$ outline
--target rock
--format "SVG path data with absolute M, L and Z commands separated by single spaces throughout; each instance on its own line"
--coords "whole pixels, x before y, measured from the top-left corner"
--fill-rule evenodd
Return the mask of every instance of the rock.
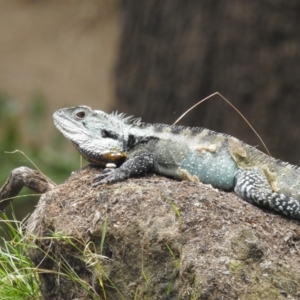
M 245 202 L 233 193 L 222 192 L 200 183 L 174 180 L 153 175 L 142 178 L 131 179 L 124 182 L 92 188 L 91 184 L 98 170 L 89 166 L 72 175 L 65 183 L 42 195 L 37 207 L 29 219 L 26 235 L 30 257 L 41 271 L 42 293 L 45 300 L 56 299 L 152 299 L 298 299 L 300 295 L 300 229 L 298 221 L 288 219 L 257 208 Z

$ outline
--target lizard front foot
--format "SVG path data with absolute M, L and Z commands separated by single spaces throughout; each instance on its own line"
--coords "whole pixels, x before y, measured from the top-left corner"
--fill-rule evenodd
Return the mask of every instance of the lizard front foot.
M 98 175 L 94 178 L 94 182 L 91 186 L 95 187 L 102 184 L 109 183 L 109 184 L 112 183 L 123 181 L 129 177 L 127 173 L 124 170 L 120 169 L 106 168 L 102 173 Z
M 129 178 L 129 177 L 140 176 L 144 174 L 153 168 L 154 161 L 153 154 L 143 151 L 144 152 L 139 152 L 126 161 L 118 168 L 113 168 L 109 167 L 105 168 L 103 172 L 99 175 L 95 177 L 94 181 L 97 181 L 91 186 L 95 187 L 101 184 L 107 183 L 111 183 L 123 181 Z

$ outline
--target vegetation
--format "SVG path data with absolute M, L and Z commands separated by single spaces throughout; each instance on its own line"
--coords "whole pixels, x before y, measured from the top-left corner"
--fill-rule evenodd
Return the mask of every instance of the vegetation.
M 42 96 L 37 94 L 33 96 L 28 106 L 24 107 L 9 97 L 9 95 L 0 92 L 0 156 L 0 163 L 1 167 L 0 178 L 0 186 L 4 183 L 12 169 L 21 166 L 35 167 L 20 153 L 10 153 L 17 149 L 23 152 L 39 167 L 41 171 L 55 182 L 59 183 L 65 180 L 69 176 L 71 172 L 79 168 L 79 158 L 74 149 L 74 155 L 70 155 L 72 148 L 60 133 L 53 127 L 47 128 L 47 124 L 51 123 L 44 121 L 50 118 L 46 102 Z M 38 199 L 37 197 L 24 197 L 14 200 L 14 206 L 17 218 L 21 220 L 32 210 Z M 25 195 L 29 193 L 29 190 L 25 189 L 21 194 Z
M 1 223 L 5 223 L 6 226 L 1 228 L 9 228 L 6 231 L 6 238 L 1 238 L 3 246 L 0 249 L 0 299 L 7 300 L 38 300 L 42 298 L 40 287 L 39 273 L 49 273 L 49 270 L 44 270 L 40 267 L 35 267 L 27 254 L 31 247 L 37 248 L 38 247 L 29 237 L 24 235 L 27 220 L 17 221 L 14 215 L 11 221 L 4 212 L 1 217 Z M 39 250 L 45 254 L 44 259 L 50 259 L 61 265 L 60 272 L 52 272 L 59 278 L 64 278 L 79 284 L 84 291 L 89 295 L 90 299 L 98 300 L 107 299 L 106 292 L 103 280 L 108 280 L 113 288 L 115 288 L 119 295 L 122 297 L 120 292 L 106 276 L 105 272 L 102 266 L 102 261 L 109 259 L 102 255 L 95 254 L 96 250 L 96 245 L 90 241 L 87 245 L 81 240 L 77 240 L 61 234 L 53 233 L 46 239 L 50 240 L 59 239 L 70 252 L 72 248 L 76 253 L 75 258 L 81 260 L 88 267 L 92 267 L 96 270 L 101 291 L 104 296 L 100 298 L 97 292 L 84 280 L 80 278 L 74 269 L 62 256 L 58 257 L 54 254 L 45 253 L 40 247 Z M 100 249 L 102 248 L 105 240 L 106 228 L 105 224 L 102 234 L 101 239 L 99 239 Z
M 38 274 L 33 264 L 28 257 L 26 251 L 26 243 L 24 243 L 23 228 L 24 223 L 16 221 L 16 219 L 9 221 L 6 214 L 2 214 L 1 223 L 5 222 L 6 226 L 1 228 L 6 228 L 6 236 L 8 235 L 7 239 L 1 238 L 3 246 L 0 249 L 0 298 L 4 300 L 12 299 L 14 300 L 41 299 L 41 296 L 39 286 Z
M 45 174 L 55 182 L 59 183 L 65 180 L 73 170 L 78 169 L 79 163 L 78 156 L 69 154 L 71 147 L 68 148 L 68 143 L 59 132 L 51 128 L 47 129 L 45 120 L 49 115 L 45 99 L 40 95 L 34 95 L 31 100 L 29 105 L 25 107 L 21 105 L 12 99 L 6 93 L 0 92 L 0 163 L 1 167 L 0 178 L 0 187 L 4 183 L 12 169 L 22 166 L 34 167 L 31 163 L 21 152 L 26 154 L 41 170 Z M 26 244 L 23 240 L 24 226 L 24 221 L 17 221 L 24 219 L 28 213 L 32 212 L 34 205 L 38 202 L 38 197 L 30 196 L 25 195 L 33 193 L 25 188 L 21 192 L 22 197 L 17 197 L 13 202 L 14 211 L 10 208 L 7 209 L 7 214 L 1 212 L 0 221 L 0 228 L 1 232 L 0 245 L 0 299 L 41 299 L 39 288 L 38 273 L 26 253 Z M 17 148 L 20 152 L 14 152 Z

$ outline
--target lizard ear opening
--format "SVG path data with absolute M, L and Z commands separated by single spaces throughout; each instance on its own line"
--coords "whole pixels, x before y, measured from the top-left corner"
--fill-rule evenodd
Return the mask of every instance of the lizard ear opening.
M 86 115 L 85 111 L 80 111 L 76 113 L 76 115 L 79 119 L 83 119 Z
M 118 139 L 118 135 L 110 131 L 103 129 L 105 130 L 101 130 L 101 137 L 103 138 L 107 138 L 116 139 L 116 140 Z

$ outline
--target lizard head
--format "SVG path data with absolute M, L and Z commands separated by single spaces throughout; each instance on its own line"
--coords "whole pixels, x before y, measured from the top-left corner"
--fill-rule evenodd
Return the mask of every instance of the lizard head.
M 121 121 L 116 123 L 116 119 L 112 119 L 111 115 L 107 114 L 102 111 L 93 110 L 87 106 L 77 106 L 79 107 L 64 108 L 57 111 L 53 114 L 54 123 L 58 130 L 69 140 L 70 140 L 85 159 L 94 164 L 104 166 L 108 163 L 120 164 L 125 160 L 126 156 L 123 145 L 124 145 Z

